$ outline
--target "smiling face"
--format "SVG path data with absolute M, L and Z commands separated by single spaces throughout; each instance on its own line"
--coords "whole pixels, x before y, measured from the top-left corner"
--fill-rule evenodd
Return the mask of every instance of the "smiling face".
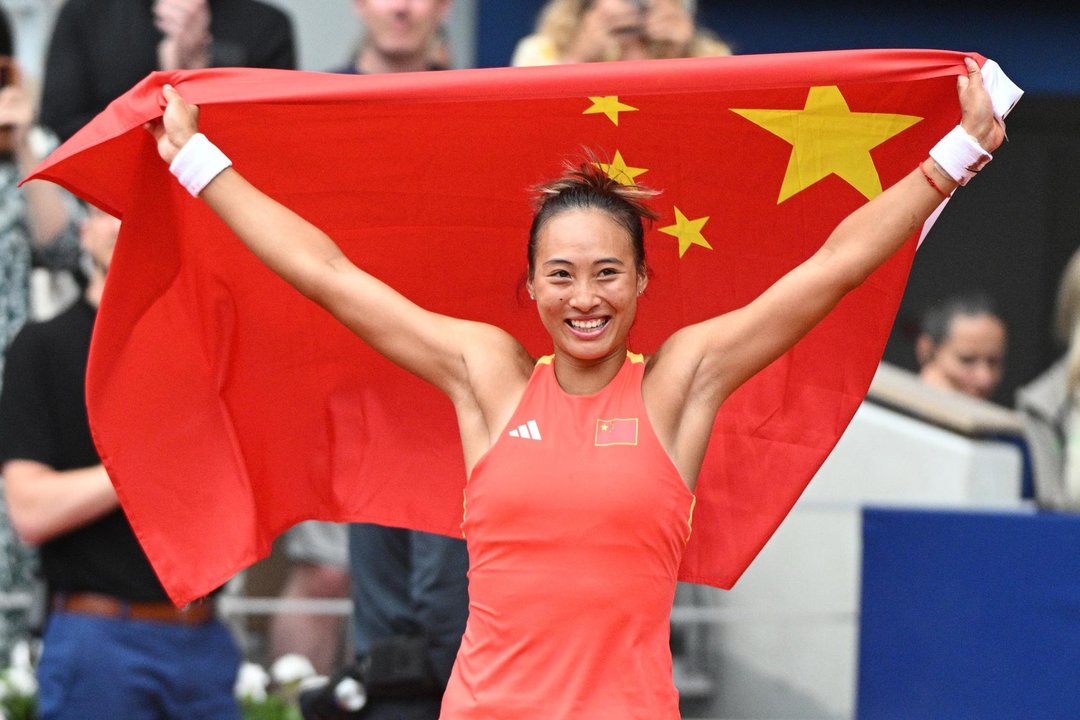
M 588 365 L 625 355 L 627 336 L 635 318 L 637 297 L 645 288 L 647 276 L 638 270 L 629 233 L 605 212 L 591 207 L 562 211 L 549 218 L 538 231 L 534 268 L 528 283 L 530 294 L 535 298 L 541 319 L 552 338 L 556 356 L 579 364 Z

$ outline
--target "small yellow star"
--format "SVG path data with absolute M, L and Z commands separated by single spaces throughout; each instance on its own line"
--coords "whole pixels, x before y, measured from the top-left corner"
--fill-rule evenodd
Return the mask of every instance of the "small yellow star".
M 582 113 L 585 114 L 594 114 L 601 113 L 607 116 L 614 125 L 618 126 L 619 122 L 619 113 L 639 110 L 634 107 L 620 102 L 617 96 L 591 96 L 588 98 L 593 104 Z
M 777 202 L 780 203 L 831 174 L 836 174 L 869 199 L 881 193 L 881 181 L 869 151 L 923 119 L 916 116 L 880 113 L 851 112 L 838 86 L 810 87 L 803 110 L 761 109 L 731 109 L 735 112 L 791 144 L 792 150 Z
M 692 220 L 688 219 L 678 208 L 674 207 L 676 223 L 667 227 L 659 228 L 659 231 L 676 237 L 679 242 L 679 257 L 681 258 L 691 245 L 698 245 L 711 250 L 711 246 L 701 233 L 702 226 L 709 220 L 708 216 Z
M 630 186 L 634 185 L 636 177 L 649 171 L 644 168 L 632 167 L 627 165 L 622 157 L 620 152 L 616 150 L 612 163 L 608 164 L 599 162 L 593 163 L 606 173 L 610 178 L 623 185 Z
M 610 427 L 609 424 L 605 423 L 601 423 L 600 427 L 601 431 L 606 432 L 608 431 Z

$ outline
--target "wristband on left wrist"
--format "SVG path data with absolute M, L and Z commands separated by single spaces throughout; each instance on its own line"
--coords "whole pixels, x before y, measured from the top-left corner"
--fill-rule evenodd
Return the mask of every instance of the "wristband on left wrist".
M 961 186 L 965 186 L 983 167 L 993 159 L 993 155 L 981 147 L 977 140 L 967 133 L 962 126 L 957 125 L 930 150 L 930 156 L 946 174 Z

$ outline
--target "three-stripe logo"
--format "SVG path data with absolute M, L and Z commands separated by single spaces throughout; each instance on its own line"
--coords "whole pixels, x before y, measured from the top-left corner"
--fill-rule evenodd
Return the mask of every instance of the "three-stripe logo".
M 515 429 L 509 430 L 509 436 L 511 437 L 535 440 L 541 440 L 541 435 L 537 424 L 535 420 L 529 420 L 527 423 L 520 425 Z

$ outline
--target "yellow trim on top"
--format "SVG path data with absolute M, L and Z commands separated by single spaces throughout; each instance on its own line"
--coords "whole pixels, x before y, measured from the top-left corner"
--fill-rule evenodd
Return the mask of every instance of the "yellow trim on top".
M 645 362 L 644 355 L 627 350 L 626 354 L 628 359 L 634 364 L 641 364 Z M 553 363 L 554 354 L 550 354 L 541 357 L 536 360 L 536 365 L 549 365 Z
M 467 539 L 465 528 L 465 523 L 467 519 L 468 510 L 467 505 L 467 490 L 463 488 L 462 495 L 462 520 L 459 526 L 462 535 L 462 539 Z
M 693 495 L 689 513 L 687 521 L 688 528 L 688 532 L 686 537 L 685 542 L 689 542 L 693 529 L 693 516 L 694 510 L 696 506 L 696 495 Z

